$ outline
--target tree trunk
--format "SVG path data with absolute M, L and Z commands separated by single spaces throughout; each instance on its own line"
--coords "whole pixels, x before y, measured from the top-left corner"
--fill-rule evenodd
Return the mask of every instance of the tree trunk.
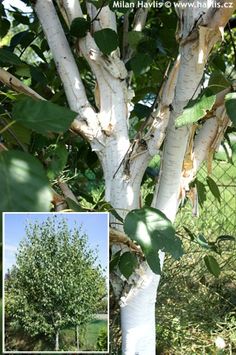
M 79 325 L 76 325 L 75 330 L 75 342 L 77 351 L 81 350 L 80 349 L 79 334 Z
M 181 188 L 182 168 L 189 137 L 190 127 L 184 127 L 176 130 L 174 124 L 176 118 L 180 115 L 188 102 L 196 96 L 208 57 L 212 47 L 219 38 L 220 34 L 234 10 L 223 6 L 219 9 L 197 6 L 197 0 L 192 1 L 196 6 L 178 9 L 179 27 L 177 36 L 180 44 L 179 54 L 180 60 L 179 68 L 175 71 L 172 79 L 167 87 L 163 89 L 157 110 L 153 112 L 151 127 L 147 126 L 143 135 L 145 144 L 141 144 L 142 139 L 138 138 L 134 144 L 130 142 L 128 132 L 128 111 L 127 107 L 130 97 L 130 93 L 125 80 L 127 75 L 124 64 L 120 59 L 118 50 L 114 51 L 107 59 L 101 54 L 90 32 L 78 42 L 80 50 L 87 61 L 96 77 L 99 94 L 98 113 L 93 110 L 86 97 L 85 90 L 72 53 L 68 45 L 53 5 L 53 1 L 37 0 L 36 5 L 36 11 L 41 22 L 63 83 L 69 104 L 72 109 L 78 112 L 78 116 L 72 126 L 74 130 L 80 133 L 90 141 L 93 150 L 97 152 L 103 169 L 105 181 L 105 199 L 124 217 L 129 210 L 140 207 L 140 186 L 144 172 L 152 156 L 157 153 L 165 137 L 165 130 L 168 124 L 167 134 L 162 161 L 162 166 L 159 181 L 159 185 L 156 189 L 152 205 L 163 211 L 170 220 L 174 221 L 179 204 Z M 113 281 L 113 287 L 119 295 L 121 310 L 122 344 L 122 354 L 127 355 L 155 355 L 155 306 L 156 294 L 160 276 L 153 273 L 144 261 L 128 282 L 124 283 L 122 278 L 116 277 Z M 58 6 L 67 14 L 66 19 L 70 24 L 74 18 L 83 16 L 79 1 L 57 0 Z M 116 30 L 115 16 L 106 5 L 99 13 L 99 21 L 95 21 L 92 30 L 96 31 L 96 26 L 107 27 Z M 162 267 L 164 259 L 164 253 L 159 252 Z M 57 335 L 59 343 L 59 332 Z
M 59 329 L 56 330 L 55 339 L 55 351 L 59 351 Z

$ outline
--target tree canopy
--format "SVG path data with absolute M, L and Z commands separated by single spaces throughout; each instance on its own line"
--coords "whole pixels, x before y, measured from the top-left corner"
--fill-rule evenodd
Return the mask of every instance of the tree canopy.
M 88 322 L 97 311 L 101 300 L 107 292 L 105 282 L 104 272 L 97 260 L 96 250 L 90 249 L 86 234 L 75 225 L 73 230 L 69 229 L 66 219 L 58 221 L 56 215 L 41 223 L 37 222 L 33 224 L 29 223 L 26 228 L 26 237 L 20 244 L 17 254 L 16 262 L 6 280 L 6 311 L 13 323 L 20 325 L 31 335 L 43 334 L 49 336 L 53 336 L 65 326 L 79 326 Z

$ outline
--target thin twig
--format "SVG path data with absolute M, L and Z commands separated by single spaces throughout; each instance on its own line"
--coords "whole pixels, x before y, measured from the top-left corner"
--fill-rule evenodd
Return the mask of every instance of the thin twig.
M 91 21 L 90 23 L 92 24 L 96 19 L 97 21 L 97 19 L 101 12 L 103 8 L 104 7 L 107 0 L 103 0 L 103 4 L 102 2 L 101 6 L 98 11 L 96 15 Z

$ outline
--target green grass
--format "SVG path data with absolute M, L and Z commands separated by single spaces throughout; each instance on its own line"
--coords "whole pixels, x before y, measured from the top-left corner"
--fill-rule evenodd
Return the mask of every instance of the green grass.
M 206 268 L 203 257 L 210 252 L 195 244 L 191 243 L 187 235 L 183 230 L 184 225 L 197 234 L 203 233 L 209 241 L 214 241 L 219 235 L 226 234 L 236 236 L 236 166 L 226 162 L 213 162 L 212 177 L 219 186 L 221 194 L 221 204 L 216 200 L 207 187 L 207 199 L 202 208 L 199 209 L 199 218 L 193 217 L 191 203 L 187 202 L 179 211 L 175 224 L 176 228 L 184 235 L 183 241 L 185 253 L 178 262 L 167 256 L 165 263 L 157 296 L 156 319 L 157 355 L 236 355 L 236 242 L 222 242 L 222 255 L 214 255 L 222 268 L 219 278 L 213 277 Z M 111 355 L 121 355 L 121 332 L 119 326 L 119 309 L 114 307 L 111 311 L 111 318 L 116 319 L 111 328 L 112 349 Z M 226 346 L 221 352 L 216 349 L 215 342 L 217 335 L 224 339 Z M 143 186 L 144 198 L 152 191 L 152 181 L 148 178 Z M 203 167 L 197 177 L 206 185 L 207 168 Z
M 94 320 L 87 325 L 85 332 L 85 336 L 84 345 L 82 346 L 82 350 L 86 350 L 90 348 L 91 350 L 91 346 L 97 347 L 96 346 L 97 340 L 100 330 L 107 327 L 107 322 L 103 320 Z M 105 348 L 104 350 L 106 350 Z
M 80 330 L 81 334 L 80 343 L 80 350 L 96 350 L 97 340 L 99 333 L 100 332 L 102 328 L 107 328 L 107 321 L 103 320 L 92 320 L 88 325 L 84 327 Z M 68 328 L 70 329 L 66 329 L 62 330 L 61 335 L 61 343 L 64 351 L 65 350 L 76 350 L 74 339 L 75 338 L 74 333 L 74 328 Z
M 8 339 L 6 347 L 10 350 L 31 351 L 54 351 L 54 345 L 53 340 L 50 342 L 44 338 L 40 337 L 31 337 L 26 334 L 20 329 L 19 330 L 8 328 L 7 332 L 8 336 Z M 103 320 L 94 320 L 90 322 L 89 321 L 88 325 L 81 329 L 80 350 L 96 351 L 97 347 L 97 338 L 102 328 L 107 328 L 107 321 Z M 62 330 L 60 334 L 60 351 L 76 351 L 75 340 L 75 335 L 74 328 L 68 328 Z
M 202 355 L 207 354 L 211 355 L 236 354 L 236 242 L 222 242 L 222 255 L 213 254 L 222 268 L 219 278 L 214 278 L 207 270 L 203 260 L 204 255 L 210 252 L 185 239 L 183 240 L 185 252 L 184 256 L 177 262 L 167 257 L 160 285 L 157 301 L 157 339 L 158 349 L 157 354 L 166 355 L 182 355 Z M 192 208 L 189 202 L 179 211 L 176 222 L 176 228 L 183 231 L 182 226 L 187 226 L 192 232 L 204 234 L 209 241 L 214 241 L 219 235 L 226 234 L 236 236 L 236 166 L 225 162 L 214 162 L 211 176 L 219 186 L 221 194 L 221 204 L 216 200 L 207 187 L 207 199 L 202 208 L 199 209 L 199 218 L 194 218 L 192 214 Z M 226 345 L 225 349 L 220 352 L 216 350 L 215 341 L 217 336 L 223 337 Z M 207 173 L 205 166 L 198 174 L 198 179 L 205 184 Z

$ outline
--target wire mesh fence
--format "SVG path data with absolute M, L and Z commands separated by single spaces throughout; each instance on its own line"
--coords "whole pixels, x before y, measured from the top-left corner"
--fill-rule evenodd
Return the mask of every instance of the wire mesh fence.
M 207 182 L 208 171 L 207 170 L 207 164 L 204 164 L 198 173 L 197 179 L 203 183 L 206 190 L 206 200 L 201 208 L 200 206 L 198 217 L 194 217 L 190 203 L 188 203 L 181 209 L 177 219 L 177 226 L 185 225 L 210 237 L 212 234 L 216 235 L 225 234 L 236 235 L 236 148 L 236 143 L 233 145 L 234 149 L 231 156 L 227 156 L 227 154 L 217 153 L 212 165 L 211 177 L 218 186 L 220 194 L 220 201 L 217 200 L 210 191 Z M 236 135 L 234 135 L 234 136 L 236 140 Z
M 224 354 L 236 354 L 236 241 L 230 240 L 224 241 L 220 247 L 221 252 L 219 254 L 190 240 L 189 236 L 184 231 L 183 226 L 187 227 L 193 234 L 204 236 L 208 243 L 215 242 L 219 236 L 228 235 L 236 237 L 236 143 L 234 149 L 234 154 L 227 156 L 227 154 L 216 154 L 212 166 L 211 178 L 216 182 L 220 192 L 220 201 L 212 194 L 207 183 L 207 164 L 203 165 L 196 178 L 203 183 L 206 190 L 206 200 L 199 209 L 198 217 L 194 216 L 192 204 L 188 200 L 177 215 L 176 230 L 181 234 L 184 250 L 184 255 L 177 262 L 167 257 L 163 271 L 160 289 L 158 296 L 157 317 L 162 320 L 157 329 L 159 338 L 158 347 L 169 345 L 172 350 L 165 354 L 206 354 L 215 353 L 214 340 L 220 336 L 225 342 Z M 217 260 L 221 271 L 219 277 L 213 276 L 207 268 L 204 259 L 206 255 L 211 255 Z

